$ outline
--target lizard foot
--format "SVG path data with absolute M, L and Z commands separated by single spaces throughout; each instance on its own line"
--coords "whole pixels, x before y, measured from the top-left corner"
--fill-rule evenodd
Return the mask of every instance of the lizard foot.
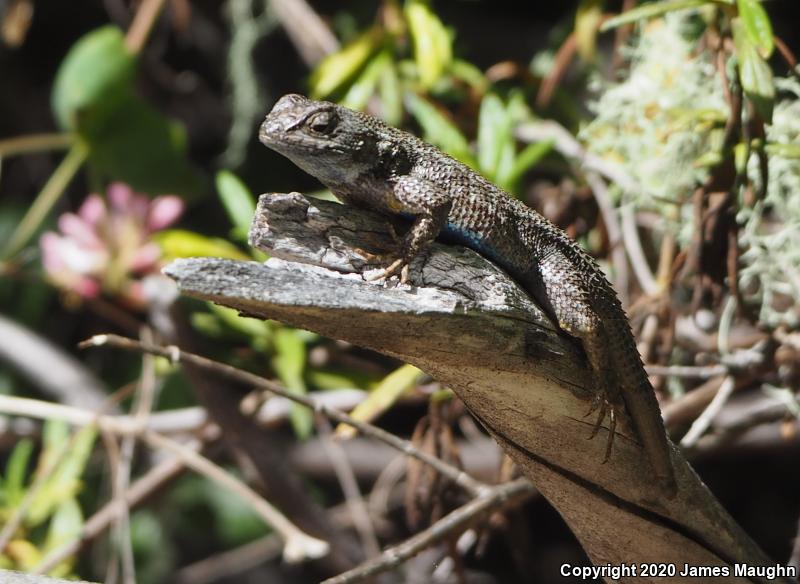
M 374 254 L 362 249 L 356 249 L 357 252 L 370 262 L 385 264 L 391 262 L 386 267 L 375 274 L 365 278 L 368 281 L 374 281 L 387 279 L 400 272 L 400 280 L 402 284 L 407 283 L 409 278 L 409 263 L 405 258 L 401 257 L 397 258 L 395 254 Z M 397 233 L 394 227 L 391 223 L 387 223 L 387 229 L 392 239 L 399 248 L 402 248 L 402 239 Z
M 383 279 L 387 279 L 400 272 L 400 280 L 402 284 L 407 283 L 409 278 L 409 265 L 404 258 L 398 258 L 385 268 L 381 270 L 377 273 L 366 278 L 367 281 L 374 281 Z
M 612 452 L 614 439 L 616 432 L 616 414 L 614 406 L 608 399 L 604 392 L 594 395 L 590 409 L 584 417 L 590 416 L 593 412 L 599 410 L 597 419 L 595 423 L 592 432 L 587 439 L 593 439 L 598 433 L 607 415 L 609 419 L 609 435 L 607 440 L 603 463 L 604 464 L 609 460 Z

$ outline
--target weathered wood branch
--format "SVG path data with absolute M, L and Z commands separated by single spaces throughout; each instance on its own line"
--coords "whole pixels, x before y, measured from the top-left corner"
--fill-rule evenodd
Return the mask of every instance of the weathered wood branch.
M 294 194 L 263 195 L 251 230 L 251 243 L 273 256 L 266 264 L 213 259 L 192 259 L 175 262 L 166 269 L 185 294 L 230 306 L 254 317 L 274 319 L 360 345 L 413 363 L 453 389 L 570 525 L 595 565 L 652 562 L 697 566 L 727 566 L 731 570 L 726 582 L 763 580 L 734 577 L 733 564 L 773 565 L 716 501 L 676 448 L 672 455 L 680 490 L 674 499 L 661 498 L 643 451 L 623 415 L 610 461 L 603 463 L 607 427 L 593 440 L 588 440 L 595 417 L 587 418 L 593 382 L 582 351 L 573 341 L 558 332 L 543 313 L 506 274 L 471 250 L 435 244 L 412 263 L 411 285 L 368 281 L 370 254 L 386 252 L 395 246 L 389 219 L 375 214 Z M 619 581 L 650 581 L 639 577 Z
M 13 571 L 9 571 L 0 569 L 0 583 L 5 584 L 91 584 L 82 580 L 68 580 L 24 573 Z

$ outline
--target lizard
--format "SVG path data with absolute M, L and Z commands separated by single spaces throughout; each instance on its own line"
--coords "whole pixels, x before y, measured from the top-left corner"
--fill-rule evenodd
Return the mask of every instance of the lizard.
M 411 219 L 412 223 L 390 265 L 380 272 L 381 279 L 400 274 L 402 282 L 408 279 L 408 267 L 412 259 L 440 234 L 471 248 L 506 271 L 525 290 L 563 332 L 580 342 L 586 355 L 596 387 L 589 414 L 599 411 L 590 438 L 595 436 L 607 417 L 609 425 L 604 462 L 611 456 L 619 408 L 624 406 L 659 483 L 671 497 L 677 491 L 668 443 L 657 399 L 646 373 L 629 324 L 617 295 L 595 260 L 567 234 L 529 206 L 499 188 L 477 172 L 410 133 L 397 129 L 370 115 L 329 102 L 313 100 L 298 94 L 287 94 L 278 100 L 260 127 L 259 138 L 264 145 L 281 154 L 325 185 L 341 202 Z

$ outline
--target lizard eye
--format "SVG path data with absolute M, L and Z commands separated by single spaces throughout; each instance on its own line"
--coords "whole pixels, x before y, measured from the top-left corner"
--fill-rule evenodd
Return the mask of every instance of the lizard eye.
M 307 126 L 315 132 L 322 134 L 328 134 L 336 127 L 336 120 L 334 114 L 328 111 L 321 111 L 312 115 L 307 122 Z

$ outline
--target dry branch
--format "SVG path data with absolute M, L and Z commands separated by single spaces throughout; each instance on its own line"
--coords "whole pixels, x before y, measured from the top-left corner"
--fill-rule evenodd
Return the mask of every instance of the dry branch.
M 9 571 L 0 569 L 0 581 L 4 584 L 91 584 L 82 580 L 68 580 L 57 578 L 51 578 L 44 576 L 22 573 L 14 571 Z
M 661 498 L 641 447 L 623 416 L 611 461 L 602 463 L 606 429 L 595 440 L 587 440 L 594 420 L 584 418 L 592 393 L 592 381 L 582 350 L 557 331 L 532 301 L 500 270 L 470 250 L 436 244 L 412 264 L 411 286 L 365 281 L 361 274 L 369 254 L 389 250 L 393 241 L 387 218 L 324 201 L 311 201 L 295 193 L 262 196 L 251 232 L 251 243 L 273 255 L 266 264 L 213 259 L 179 260 L 165 269 L 185 294 L 233 307 L 253 317 L 275 319 L 388 354 L 420 367 L 457 392 L 474 414 L 570 525 L 595 565 L 649 562 L 731 567 L 735 563 L 773 565 L 722 508 L 675 448 L 672 455 L 680 490 L 674 499 Z M 762 580 L 728 577 L 725 582 Z

